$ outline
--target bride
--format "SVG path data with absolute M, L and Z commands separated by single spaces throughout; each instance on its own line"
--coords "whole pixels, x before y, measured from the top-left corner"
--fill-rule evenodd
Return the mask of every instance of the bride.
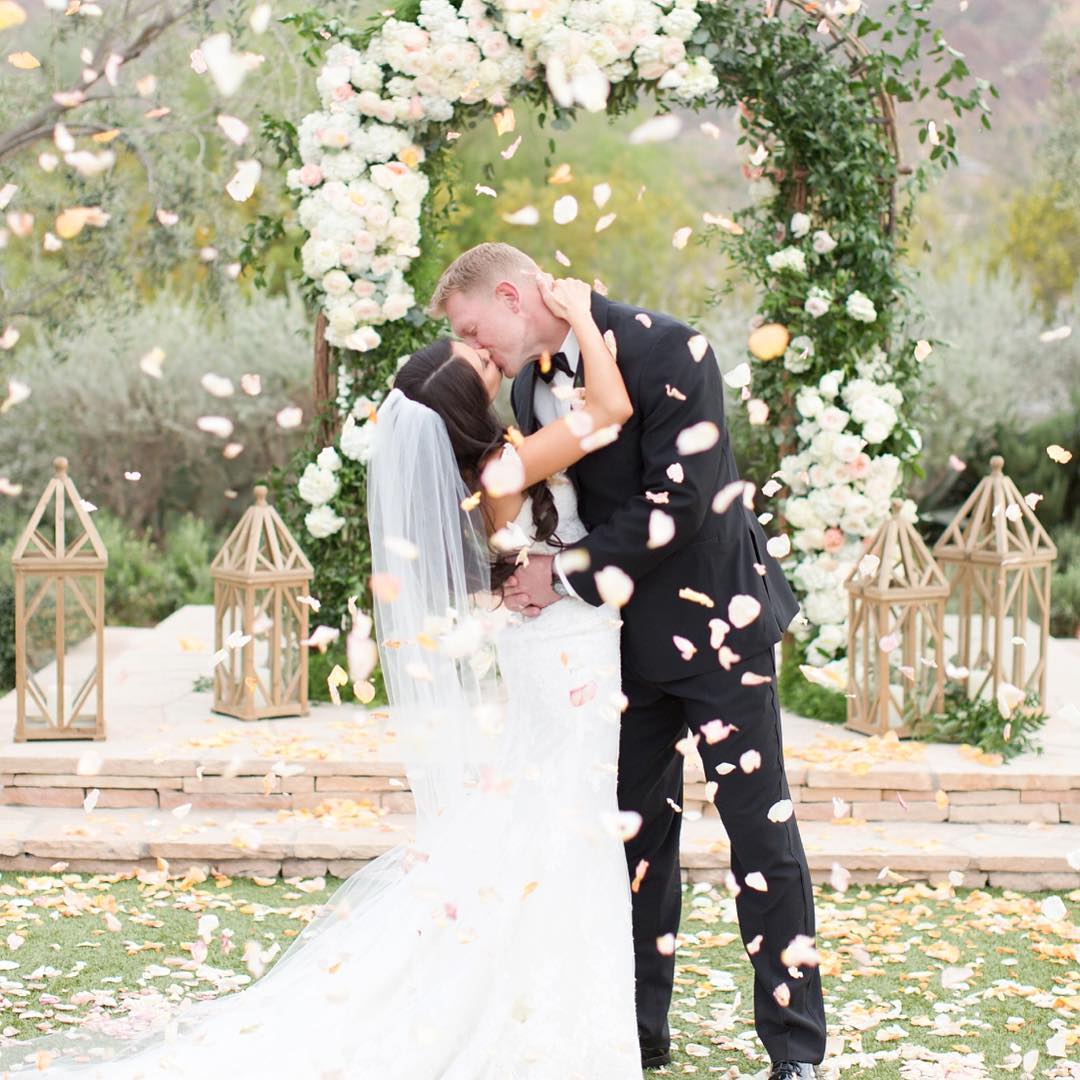
M 588 390 L 568 416 L 526 438 L 502 428 L 491 409 L 502 375 L 484 352 L 441 338 L 410 357 L 378 412 L 368 494 L 377 634 L 394 729 L 417 805 L 415 835 L 347 879 L 267 973 L 241 992 L 192 1003 L 132 1039 L 84 1027 L 2 1048 L 0 1067 L 17 1072 L 140 1080 L 151 1078 L 285 1077 L 310 1080 L 640 1080 L 642 1074 L 635 1013 L 631 904 L 622 840 L 635 824 L 617 809 L 616 783 L 621 697 L 618 617 L 616 611 L 567 596 L 530 620 L 510 614 L 499 602 L 499 587 L 522 559 L 571 545 L 585 534 L 565 469 L 611 438 L 632 413 L 626 386 L 590 312 L 590 288 L 583 281 L 542 279 L 541 292 L 551 312 L 570 323 L 580 343 Z

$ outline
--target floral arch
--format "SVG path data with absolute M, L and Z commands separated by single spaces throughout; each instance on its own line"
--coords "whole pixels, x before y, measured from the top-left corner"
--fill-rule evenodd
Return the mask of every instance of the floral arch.
M 893 0 L 875 20 L 853 0 L 422 0 L 403 4 L 360 31 L 310 12 L 287 17 L 309 43 L 322 107 L 297 125 L 279 124 L 293 166 L 286 176 L 306 238 L 301 249 L 304 289 L 315 313 L 327 409 L 316 426 L 297 486 L 281 492 L 315 565 L 324 623 L 344 629 L 349 596 L 366 599 L 368 565 L 363 503 L 371 414 L 402 358 L 433 335 L 421 308 L 442 266 L 429 252 L 442 224 L 429 193 L 451 182 L 453 145 L 462 128 L 493 118 L 500 132 L 510 130 L 513 104 L 524 99 L 565 124 L 580 110 L 624 113 L 651 94 L 661 115 L 638 134 L 644 139 L 672 137 L 685 115 L 736 108 L 751 201 L 728 215 L 704 213 L 699 237 L 718 242 L 760 298 L 744 364 L 726 376 L 730 392 L 742 399 L 757 459 L 741 466 L 762 485 L 756 508 L 774 513 L 772 550 L 783 557 L 804 602 L 803 653 L 818 666 L 844 654 L 846 605 L 842 582 L 918 460 L 920 445 L 910 393 L 931 343 L 910 337 L 910 304 L 900 260 L 914 197 L 936 169 L 956 162 L 956 132 L 948 118 L 979 110 L 987 123 L 989 85 L 975 78 L 929 19 L 930 0 Z M 920 146 L 913 167 L 901 167 L 896 100 L 927 114 L 909 117 Z

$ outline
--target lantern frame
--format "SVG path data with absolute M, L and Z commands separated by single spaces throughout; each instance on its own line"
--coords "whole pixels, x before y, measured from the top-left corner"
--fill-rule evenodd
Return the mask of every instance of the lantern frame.
M 941 710 L 944 705 L 944 614 L 950 586 L 933 556 L 911 524 L 903 516 L 903 502 L 894 499 L 891 515 L 870 539 L 863 556 L 844 582 L 849 595 L 847 716 L 846 727 L 870 735 L 882 735 L 892 731 L 899 737 L 910 736 L 915 719 Z M 882 647 L 881 642 L 895 635 L 902 650 L 901 663 L 895 667 L 901 680 L 893 681 L 890 651 Z M 868 558 L 877 560 L 865 573 Z
M 15 594 L 16 742 L 61 739 L 84 739 L 101 740 L 105 739 L 104 684 L 105 571 L 109 562 L 106 548 L 81 497 L 67 472 L 68 460 L 58 456 L 53 463 L 56 474 L 50 479 L 12 553 Z M 72 696 L 69 716 L 65 692 L 67 613 L 69 593 L 86 615 L 95 639 L 95 663 L 84 681 Z M 54 597 L 54 643 L 56 691 L 54 708 L 50 706 L 36 675 L 29 670 L 29 626 L 51 591 Z M 82 532 L 69 541 L 65 511 L 70 507 Z M 38 529 L 51 505 L 53 510 L 52 539 Z M 89 581 L 93 586 L 92 601 L 84 595 L 82 585 Z M 93 711 L 79 715 L 93 695 Z M 41 587 L 33 592 L 32 581 L 42 579 Z M 36 715 L 27 711 L 28 704 L 36 706 Z
M 958 607 L 959 621 L 955 659 L 971 699 L 994 694 L 1003 682 L 1025 691 L 1035 690 L 1041 702 L 1045 700 L 1051 603 L 1052 562 L 1057 558 L 1057 548 L 1013 481 L 1004 472 L 1004 458 L 997 454 L 990 459 L 991 470 L 971 493 L 934 547 L 934 553 L 948 580 Z M 1038 655 L 1032 666 L 1028 661 L 1027 632 L 1031 607 L 1035 606 Z M 1006 637 L 1007 624 L 1023 619 L 1023 645 L 1015 633 Z
M 247 720 L 287 716 L 303 716 L 309 713 L 308 686 L 308 609 L 298 598 L 309 591 L 314 569 L 276 511 L 267 501 L 268 487 L 261 485 L 254 487 L 255 503 L 245 512 L 211 564 L 211 576 L 214 582 L 215 652 L 225 651 L 226 657 L 214 666 L 214 712 Z M 268 632 L 266 664 L 258 665 L 256 653 L 263 630 Z M 239 648 L 225 645 L 230 635 L 238 630 L 245 641 Z M 259 624 L 264 617 L 270 620 L 269 627 Z

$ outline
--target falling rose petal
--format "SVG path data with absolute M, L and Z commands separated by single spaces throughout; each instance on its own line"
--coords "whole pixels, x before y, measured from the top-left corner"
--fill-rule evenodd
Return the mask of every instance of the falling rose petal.
M 1067 464 L 1072 458 L 1072 452 L 1056 444 L 1052 444 L 1045 449 L 1051 460 L 1059 464 Z
M 678 594 L 679 598 L 698 604 L 706 608 L 711 609 L 715 607 L 715 603 L 711 597 L 706 594 L 688 587 L 685 587 L 680 589 Z
M 610 198 L 612 193 L 612 187 L 607 183 L 595 184 L 592 190 L 592 196 L 594 203 L 598 209 L 602 209 L 606 205 Z
M 716 618 L 709 620 L 710 638 L 710 648 L 719 649 L 723 644 L 727 634 L 731 628 L 729 623 L 722 619 Z
M 238 630 L 230 633 L 225 639 L 224 644 L 227 648 L 236 649 L 242 648 L 252 640 L 251 634 L 244 634 L 242 631 Z
M 751 426 L 760 426 L 766 423 L 768 419 L 770 410 L 768 405 L 763 399 L 752 398 L 747 403 L 747 412 L 748 420 Z
M 511 160 L 516 154 L 522 143 L 522 136 L 519 135 L 512 143 L 500 152 L 500 156 L 505 160 Z
M 688 339 L 687 345 L 692 357 L 695 362 L 700 362 L 703 358 L 709 347 L 708 339 L 703 335 L 697 334 Z
M 383 602 L 390 603 L 394 602 L 400 594 L 401 588 L 400 580 L 395 575 L 387 573 L 373 573 L 369 580 L 372 593 L 375 598 Z
M 858 572 L 861 577 L 866 578 L 874 577 L 880 565 L 880 557 L 872 554 L 867 554 L 858 562 Z
M 647 120 L 632 131 L 629 136 L 629 142 L 634 145 L 669 141 L 677 137 L 682 127 L 682 121 L 679 115 L 673 113 L 669 113 Z
M 736 767 L 733 763 L 727 762 L 722 762 L 716 766 L 716 772 L 721 776 L 727 775 L 735 771 Z
M 1072 327 L 1069 325 L 1063 325 L 1059 327 L 1040 333 L 1039 338 L 1040 342 L 1046 344 L 1064 340 L 1070 337 L 1072 332 Z
M 679 635 L 674 635 L 672 640 L 676 648 L 684 661 L 688 661 L 693 658 L 697 651 L 697 647 L 689 640 Z
M 643 819 L 640 813 L 633 811 L 606 812 L 602 817 L 602 823 L 606 831 L 620 838 L 624 843 L 634 838 L 640 831 Z
M 556 201 L 553 208 L 553 218 L 556 224 L 562 225 L 567 224 L 575 219 L 578 213 L 578 204 L 576 198 L 572 195 L 565 195 Z
M 757 147 L 751 154 L 749 158 L 749 163 L 756 168 L 763 164 L 767 158 L 769 153 L 767 149 L 764 145 L 759 143 Z
M 99 789 L 95 788 L 88 792 L 83 801 L 83 808 L 86 813 L 92 812 L 95 808 L 99 800 L 101 793 Z
M 524 207 L 517 211 L 510 213 L 505 213 L 501 216 L 508 224 L 520 226 L 534 226 L 540 223 L 540 214 L 536 207 L 530 205 Z
M 881 651 L 889 654 L 899 647 L 900 641 L 898 634 L 890 633 L 879 638 L 878 644 Z
M 755 749 L 750 749 L 741 754 L 739 760 L 739 766 L 744 773 L 748 774 L 760 768 L 761 764 L 761 754 Z
M 594 699 L 597 691 L 597 684 L 593 680 L 581 686 L 570 690 L 570 702 L 573 707 L 581 707 Z
M 272 9 L 270 3 L 259 3 L 252 11 L 248 21 L 250 27 L 255 34 L 262 34 L 267 30 L 272 13 Z
M 718 443 L 720 436 L 719 427 L 712 421 L 705 420 L 680 431 L 676 440 L 676 445 L 679 453 L 683 456 L 693 455 L 707 451 Z
M 735 628 L 742 629 L 754 622 L 760 614 L 762 609 L 761 603 L 754 597 L 747 594 L 737 594 L 730 599 L 728 610 L 728 619 Z
M 1040 906 L 1040 910 L 1043 916 L 1051 922 L 1058 922 L 1064 920 L 1068 914 L 1068 909 L 1060 897 L 1053 895 L 1044 899 Z
M 681 463 L 676 462 L 668 466 L 666 473 L 667 477 L 674 483 L 682 483 L 685 478 L 685 473 L 684 468 Z
M 675 935 L 671 933 L 667 933 L 657 938 L 656 945 L 659 954 L 665 956 L 670 956 L 674 955 L 676 947 L 676 940 Z
M 287 406 L 278 411 L 275 417 L 276 422 L 279 427 L 286 430 L 294 429 L 300 426 L 303 421 L 303 412 L 301 407 L 297 406 Z
M 387 551 L 399 557 L 410 561 L 418 558 L 419 554 L 419 549 L 417 545 L 411 541 L 398 537 L 387 537 L 384 542 Z
M 7 59 L 10 65 L 18 70 L 34 70 L 41 66 L 40 61 L 31 53 L 27 51 L 18 51 L 8 54 Z
M 475 194 L 478 196 L 483 195 L 493 198 L 497 198 L 497 191 L 489 186 L 480 184 L 475 185 Z
M 258 374 L 252 373 L 246 373 L 241 376 L 240 381 L 241 389 L 250 396 L 256 396 L 261 393 L 261 378 Z
M 708 137 L 715 139 L 719 139 L 722 133 L 720 128 L 714 123 L 706 121 L 699 124 L 699 130 Z
M 651 328 L 652 324 L 652 319 L 646 312 L 640 312 L 635 315 L 635 320 L 641 323 L 646 328 Z
M 767 892 L 768 888 L 766 880 L 763 874 L 759 871 L 755 871 L 745 875 L 744 882 L 746 886 L 760 892 Z
M 216 397 L 221 398 L 229 397 L 234 393 L 234 389 L 232 381 L 226 377 L 221 376 L 211 373 L 205 373 L 201 379 L 201 385 L 207 392 Z
M 321 607 L 321 602 L 316 598 L 309 595 L 297 596 L 297 602 L 309 607 L 313 612 L 317 613 Z
M 230 442 L 223 448 L 222 453 L 226 460 L 233 460 L 243 452 L 244 448 L 243 444 L 236 442 Z
M 780 983 L 773 989 L 773 999 L 783 1008 L 789 1007 L 791 998 L 790 989 L 786 983 Z
M 610 564 L 594 575 L 597 591 L 603 603 L 618 608 L 622 607 L 629 602 L 634 590 L 633 580 L 621 569 Z M 564 555 L 561 560 L 565 571 L 566 559 Z
M 208 70 L 219 92 L 226 96 L 230 96 L 238 90 L 246 74 L 263 62 L 264 57 L 257 54 L 235 52 L 232 47 L 230 34 L 223 32 L 211 36 L 204 40 L 196 51 L 199 53 L 198 64 Z M 192 67 L 197 71 L 195 54 L 192 53 Z
M 777 559 L 785 558 L 791 552 L 791 543 L 790 536 L 786 534 L 783 534 L 769 538 L 766 546 L 768 554 Z
M 1036 510 L 1038 503 L 1045 497 L 1041 494 L 1037 493 L 1029 493 L 1024 496 L 1024 502 L 1032 511 Z
M 733 651 L 729 646 L 723 644 L 718 651 L 718 660 L 722 668 L 726 671 L 730 671 L 733 665 L 741 659 L 741 656 Z
M 555 253 L 555 260 L 565 267 L 569 267 L 572 265 L 570 260 L 564 253 L 557 249 Z
M 713 499 L 712 508 L 714 512 L 720 514 L 725 513 L 738 498 L 742 497 L 745 505 L 747 501 L 747 491 L 751 492 L 749 508 L 752 508 L 752 497 L 753 485 L 746 481 L 738 480 L 725 485 Z
M 15 497 L 22 493 L 23 488 L 21 484 L 13 484 L 7 476 L 0 476 L 0 495 L 11 497 Z
M 519 492 L 523 489 L 525 481 L 525 469 L 520 457 L 515 452 L 509 452 L 491 458 L 481 473 L 481 485 L 494 499 Z
M 767 812 L 767 817 L 769 821 L 776 823 L 783 823 L 790 819 L 793 813 L 793 802 L 789 799 L 782 799 L 772 805 Z M 784 966 L 789 966 L 786 962 Z
M 678 741 L 675 746 L 675 751 L 684 757 L 692 756 L 696 751 L 701 736 L 689 734 Z
M 233 422 L 226 417 L 210 415 L 199 417 L 196 422 L 196 426 L 202 431 L 224 439 L 229 437 L 233 431 Z
M 672 246 L 678 250 L 682 250 L 686 248 L 690 237 L 693 231 L 692 227 L 685 226 L 676 230 L 672 239 Z
M 833 862 L 830 874 L 830 883 L 837 892 L 845 893 L 850 883 L 851 873 L 847 869 L 840 864 Z
M 125 479 L 134 482 L 141 480 L 141 472 L 137 471 L 125 471 L 123 475 Z
M 684 394 L 676 387 L 674 387 L 669 384 L 665 384 L 665 389 L 666 395 L 680 401 L 684 401 L 688 400 L 685 394 Z
M 217 123 L 226 137 L 236 145 L 242 145 L 250 135 L 250 127 L 240 119 L 234 116 L 226 114 L 218 114 Z
M 850 804 L 841 798 L 834 796 L 832 797 L 833 817 L 839 819 L 847 817 L 850 809 Z
M 63 246 L 63 242 L 51 232 L 46 232 L 43 239 L 42 245 L 44 250 L 49 253 L 54 253 L 60 250 Z
M 300 644 L 313 648 L 318 649 L 320 653 L 325 653 L 328 646 L 338 640 L 341 632 L 339 628 L 322 625 L 318 625 L 308 638 L 301 640 Z
M 594 230 L 597 233 L 604 231 L 616 220 L 618 214 L 610 213 L 600 217 L 597 221 Z
M 914 357 L 918 363 L 922 363 L 929 357 L 933 350 L 931 344 L 925 340 L 921 339 L 915 344 Z
M 737 725 L 724 723 L 721 719 L 713 719 L 701 726 L 701 732 L 708 744 L 713 745 L 728 738 L 733 731 L 738 730 Z M 726 771 L 733 771 L 733 765 Z
M 639 892 L 641 884 L 645 878 L 650 864 L 647 860 L 641 859 L 636 865 L 634 878 L 631 883 L 631 890 L 634 895 Z
M 646 546 L 650 549 L 662 547 L 671 541 L 675 535 L 675 521 L 670 515 L 660 509 L 653 509 L 650 514 L 648 529 L 649 534 Z
M 746 362 L 742 362 L 723 376 L 724 382 L 730 387 L 734 389 L 741 389 L 750 385 L 752 375 L 750 365 Z
M 704 212 L 702 217 L 705 224 L 719 228 L 723 231 L 736 236 L 744 235 L 745 229 L 731 218 L 723 214 L 715 214 L 708 212 Z
M 746 686 L 755 686 L 768 684 L 772 682 L 771 676 L 763 675 L 748 671 L 743 673 L 740 680 L 741 685 Z
M 492 120 L 498 136 L 513 133 L 516 127 L 516 117 L 513 107 L 507 107 L 493 114 Z
M 251 197 L 261 176 L 262 168 L 260 161 L 252 159 L 238 162 L 235 173 L 226 185 L 226 191 L 235 202 L 245 202 Z

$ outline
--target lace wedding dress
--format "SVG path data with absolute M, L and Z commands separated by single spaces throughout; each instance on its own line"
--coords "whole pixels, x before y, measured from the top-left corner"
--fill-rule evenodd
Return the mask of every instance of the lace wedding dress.
M 504 692 L 499 760 L 479 778 L 476 796 L 419 824 L 416 844 L 402 844 L 351 876 L 266 974 L 241 991 L 193 1004 L 133 1042 L 79 1029 L 3 1049 L 0 1066 L 50 1077 L 74 1075 L 112 1080 L 252 1078 L 302 1080 L 642 1080 L 635 1014 L 630 894 L 616 803 L 616 770 L 619 740 L 619 634 L 615 612 L 566 597 L 529 621 L 513 615 L 495 639 Z M 583 536 L 573 486 L 564 476 L 552 480 L 563 543 Z M 531 502 L 526 500 L 514 526 L 534 538 Z M 533 542 L 534 554 L 553 550 Z

